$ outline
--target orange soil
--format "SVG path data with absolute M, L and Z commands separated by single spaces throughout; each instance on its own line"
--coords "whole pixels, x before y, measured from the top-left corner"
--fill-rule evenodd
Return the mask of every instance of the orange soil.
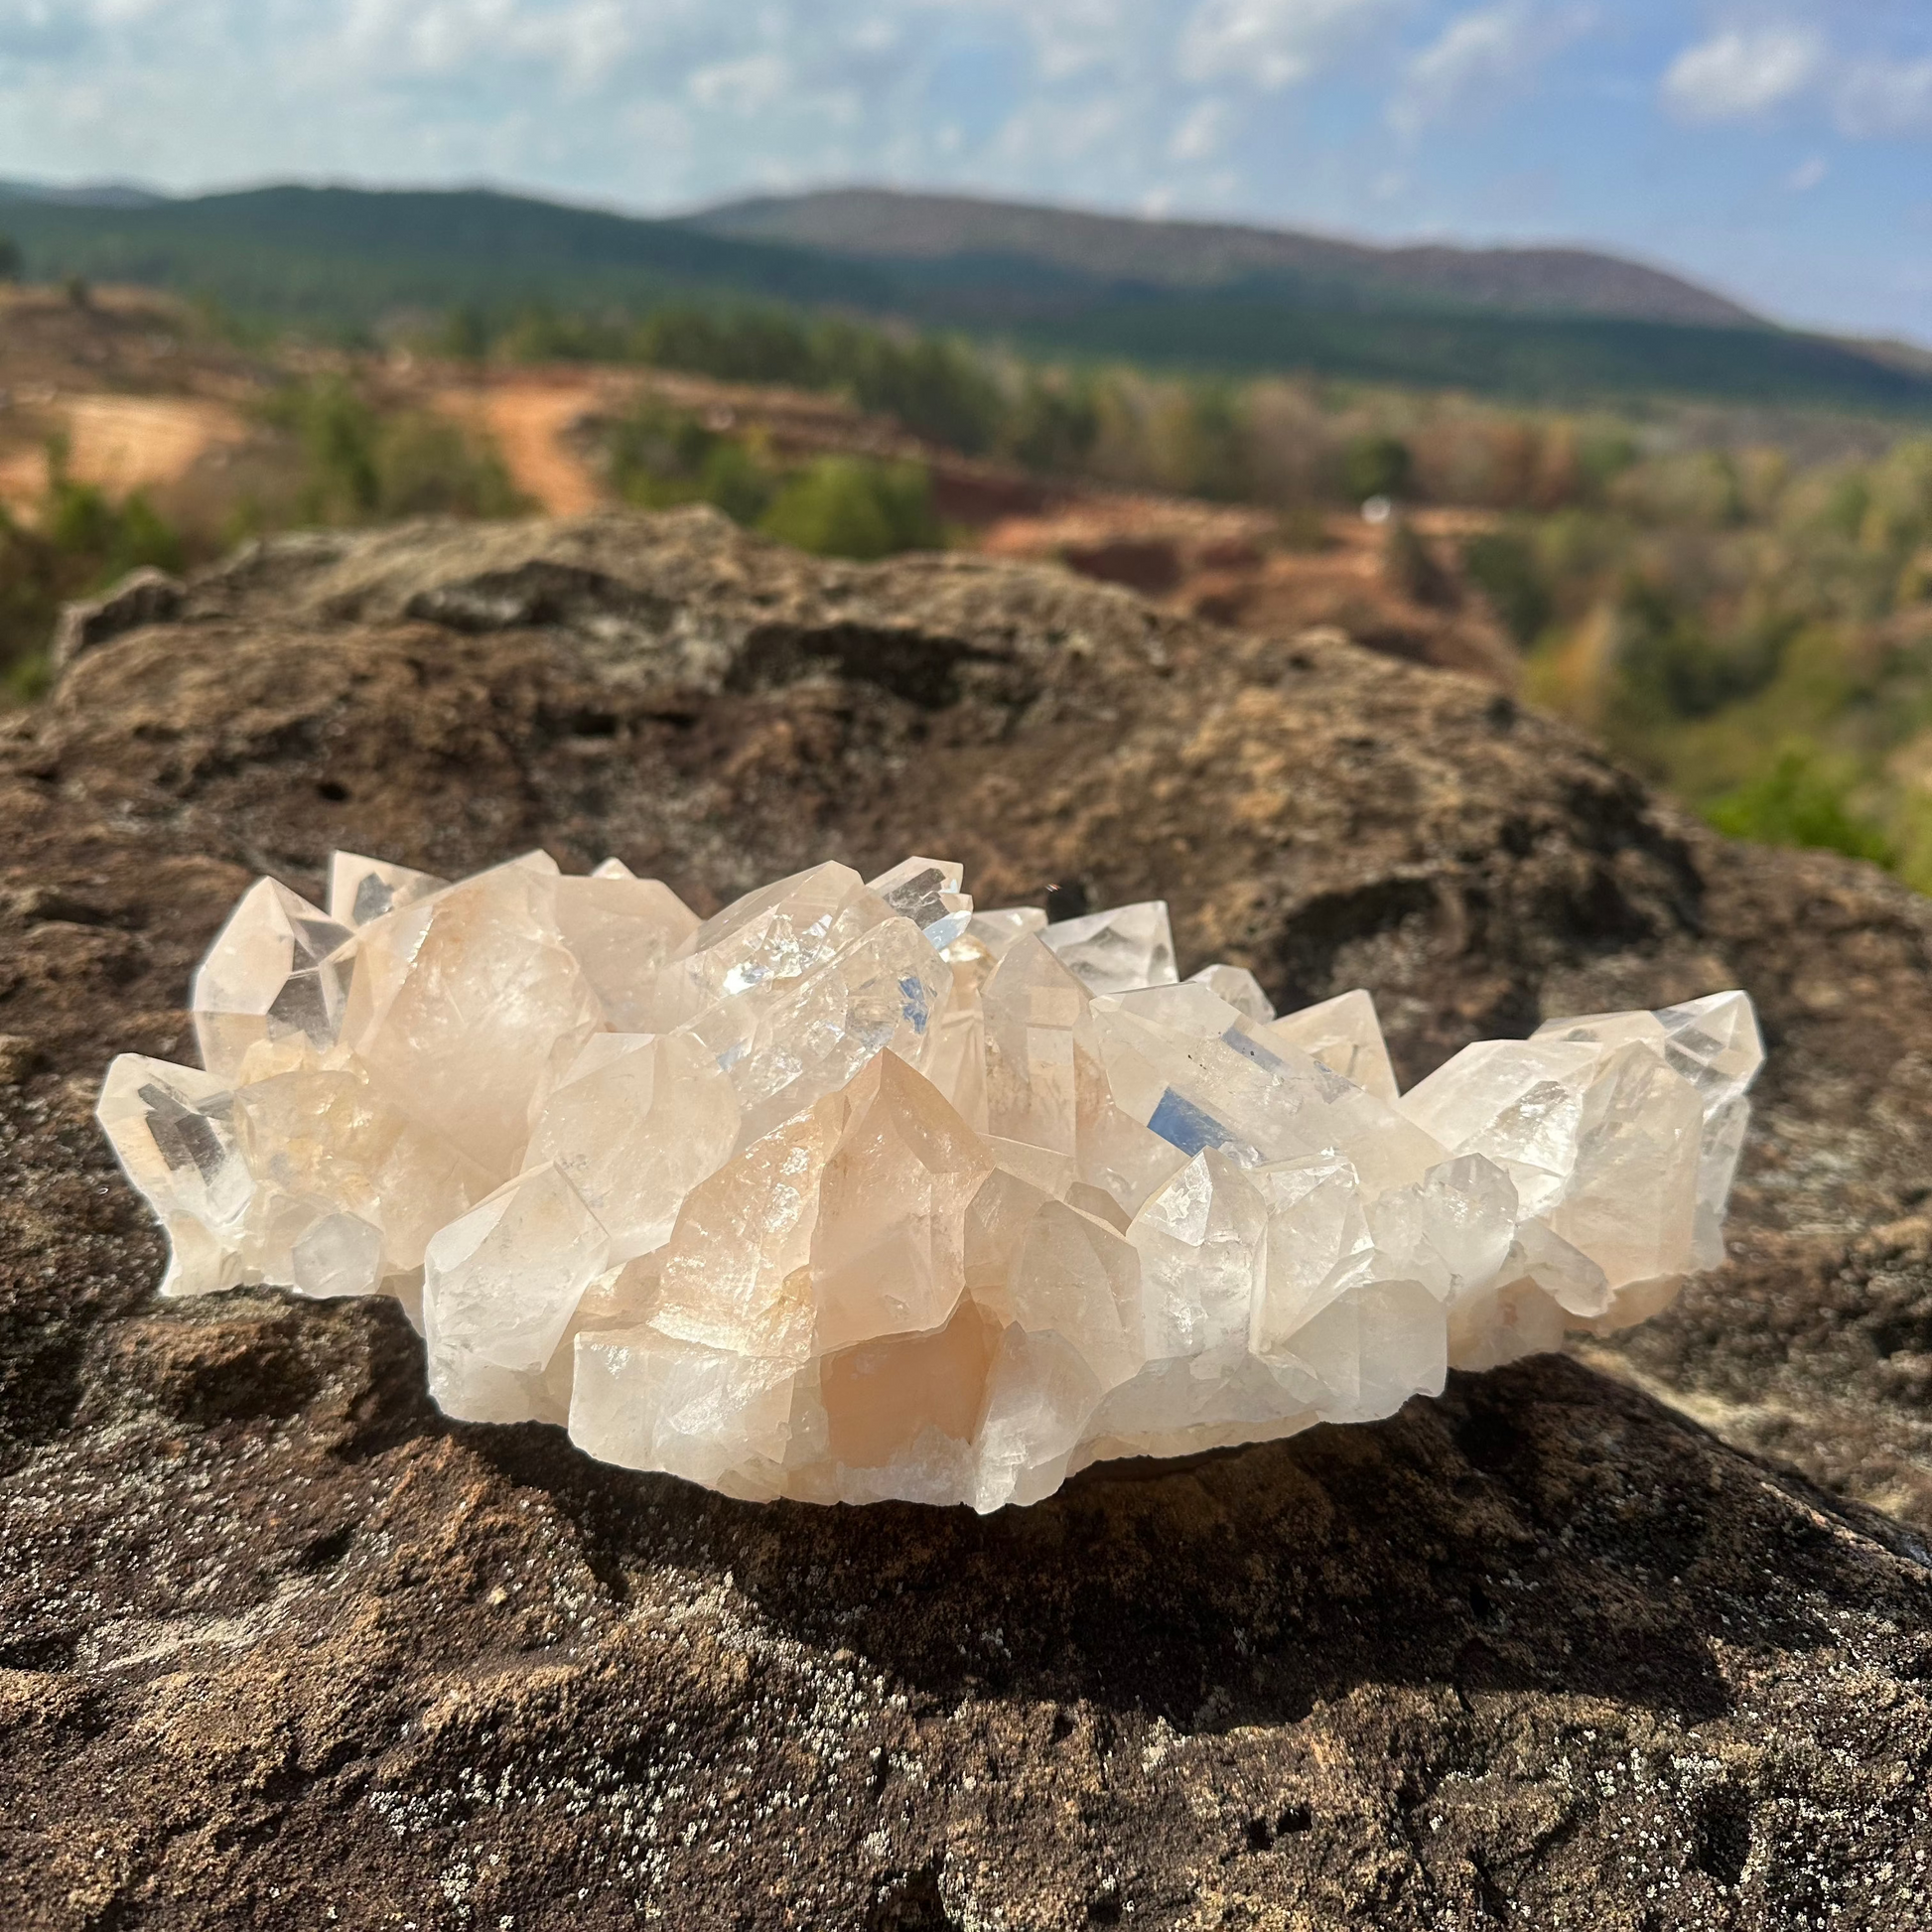
M 46 411 L 49 427 L 68 437 L 68 473 L 76 481 L 98 486 L 112 498 L 176 482 L 210 448 L 241 443 L 247 432 L 239 413 L 224 403 L 190 397 L 138 397 L 114 394 L 84 394 L 61 398 Z M 0 501 L 22 515 L 32 514 L 48 484 L 48 466 L 44 449 L 13 452 L 0 466 Z
M 565 445 L 563 438 L 575 422 L 604 402 L 607 386 L 594 380 L 536 379 L 493 382 L 484 386 L 440 391 L 434 398 L 437 409 L 479 425 L 492 438 L 516 488 L 549 515 L 572 515 L 597 507 L 606 497 L 593 471 Z

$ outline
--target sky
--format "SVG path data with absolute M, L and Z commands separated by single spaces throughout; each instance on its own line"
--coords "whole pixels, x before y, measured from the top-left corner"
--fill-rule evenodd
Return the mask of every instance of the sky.
M 956 190 L 1121 210 L 1231 218 L 1384 239 L 1580 242 L 1674 266 L 1783 321 L 1932 344 L 1932 0 L 0 0 L 0 179 L 133 181 L 181 192 L 289 179 L 417 185 L 491 183 L 644 213 L 680 210 L 741 195 L 857 182 Z

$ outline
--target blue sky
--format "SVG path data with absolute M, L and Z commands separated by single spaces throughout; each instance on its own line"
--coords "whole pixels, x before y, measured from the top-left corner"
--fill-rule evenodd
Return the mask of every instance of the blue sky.
M 0 177 L 138 180 L 181 190 L 291 178 L 414 184 L 485 181 L 637 210 L 679 209 L 742 193 L 852 181 L 948 187 L 1129 210 L 1220 215 L 1379 237 L 1582 241 L 1672 264 L 1788 320 L 1932 342 L 1932 0 L 0 0 Z

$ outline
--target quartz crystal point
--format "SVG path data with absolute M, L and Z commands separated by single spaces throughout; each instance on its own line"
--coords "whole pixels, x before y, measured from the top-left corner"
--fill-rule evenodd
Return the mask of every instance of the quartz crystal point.
M 490 870 L 395 911 L 357 932 L 341 1038 L 386 1097 L 501 1181 L 517 1171 L 529 1136 L 531 1111 L 558 1066 L 607 1023 L 588 976 L 565 942 L 559 919 L 559 876 L 553 863 L 538 855 Z
M 1609 1015 L 1551 1021 L 1539 1029 L 1536 1037 L 1609 1044 L 1639 1042 L 1661 1050 L 1667 1063 L 1691 1082 L 1701 1096 L 1704 1117 L 1697 1193 L 1694 1268 L 1706 1271 L 1724 1260 L 1723 1220 L 1748 1123 L 1747 1091 L 1764 1059 L 1763 1046 L 1752 1005 L 1743 993 L 1727 992 L 1650 1014 Z
M 1297 1047 L 1347 1080 L 1391 1104 L 1397 1102 L 1399 1090 L 1371 995 L 1358 989 L 1278 1020 L 1270 1013 L 1264 1017 L 1273 1023 L 1266 1030 L 1275 1037 Z
M 1149 901 L 1120 907 L 1045 926 L 1042 942 L 1094 993 L 1117 993 L 1148 986 L 1173 984 L 1177 978 L 1168 905 L 1162 901 Z
M 1476 1042 L 1403 1095 L 1367 993 L 1279 1016 L 1250 972 L 1215 964 L 1178 983 L 1166 906 L 1143 903 L 1051 926 L 1035 907 L 975 911 L 955 863 L 915 857 L 868 882 L 832 863 L 774 882 L 701 922 L 666 887 L 611 862 L 571 878 L 538 853 L 454 884 L 383 860 L 337 854 L 324 914 L 273 880 L 250 889 L 196 975 L 193 1002 L 204 1070 L 124 1055 L 109 1068 L 97 1116 L 170 1237 L 169 1296 L 278 1283 L 312 1298 L 390 1294 L 423 1330 L 431 1394 L 454 1417 L 561 1424 L 591 1455 L 757 1499 L 1030 1504 L 1096 1459 L 1187 1453 L 1388 1415 L 1446 1378 L 1630 1323 L 1666 1305 L 1686 1273 L 1714 1266 L 1762 1047 L 1748 999 L 1730 992 L 1660 1011 L 1552 1020 L 1529 1040 Z
M 192 1297 L 216 1292 L 240 1283 L 242 1224 L 256 1189 L 239 1150 L 233 1126 L 233 1097 L 225 1081 L 213 1074 L 126 1053 L 111 1063 L 96 1112 L 131 1181 L 149 1201 L 171 1241 L 171 1259 L 160 1289 L 165 1296 Z
M 973 916 L 973 898 L 961 892 L 963 868 L 955 862 L 911 858 L 868 883 L 869 889 L 893 908 L 912 920 L 933 947 L 942 952 L 964 934 Z
M 246 894 L 214 941 L 196 976 L 191 1001 L 199 1046 L 207 1071 L 229 1079 L 237 1072 L 248 1049 L 259 1041 L 302 1035 L 320 1048 L 333 1043 L 342 1023 L 346 975 L 335 956 L 350 933 L 275 880 L 263 879 Z
M 1186 983 L 1203 985 L 1248 1019 L 1262 1023 L 1274 1022 L 1277 1011 L 1253 973 L 1244 968 L 1216 963 L 1203 968 L 1189 977 Z
M 555 884 L 557 924 L 564 943 L 581 968 L 613 1028 L 624 1031 L 635 1029 L 662 966 L 693 937 L 701 921 L 670 890 L 659 882 L 635 879 L 620 861 L 608 860 L 586 878 L 560 878 Z
M 664 1246 L 688 1193 L 726 1163 L 738 1142 L 742 1114 L 732 1080 L 701 1040 L 687 1032 L 662 1035 L 610 1033 L 592 1035 L 549 1093 L 532 1130 L 526 1165 L 555 1164 L 611 1234 L 613 1259 L 626 1261 Z
M 435 876 L 359 855 L 337 851 L 332 858 L 327 898 L 329 918 L 345 928 L 355 929 L 445 888 L 449 882 Z

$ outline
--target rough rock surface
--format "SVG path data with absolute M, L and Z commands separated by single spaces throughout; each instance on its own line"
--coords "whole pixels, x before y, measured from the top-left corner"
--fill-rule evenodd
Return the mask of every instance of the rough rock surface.
M 175 617 L 89 649 L 45 708 L 0 737 L 0 1925 L 31 1927 L 723 1925 L 840 1927 L 1311 1926 L 1900 1927 L 1932 1920 L 1932 1564 L 1919 1533 L 1932 1524 L 1932 908 L 1864 867 L 1728 846 L 1666 810 L 1571 735 L 1485 688 L 1326 643 L 1229 635 L 1067 578 L 942 558 L 854 570 L 806 562 L 686 514 L 274 542 L 189 588 Z M 1476 1035 L 1741 983 L 1758 999 L 1772 1054 L 1734 1218 L 1735 1259 L 1625 1349 L 1462 1379 L 1394 1421 L 1195 1462 L 1098 1469 L 1023 1513 L 755 1508 L 587 1463 L 552 1430 L 452 1427 L 425 1403 L 419 1347 L 394 1310 L 237 1294 L 188 1308 L 153 1302 L 161 1246 L 85 1116 L 110 1051 L 185 1052 L 181 1000 L 193 962 L 250 873 L 273 869 L 309 892 L 335 844 L 457 872 L 539 842 L 578 868 L 614 852 L 703 909 L 823 855 L 873 870 L 912 848 L 958 856 L 990 903 L 1078 884 L 1098 902 L 1169 897 L 1183 960 L 1238 959 L 1284 1004 L 1372 985 L 1406 1080 Z

